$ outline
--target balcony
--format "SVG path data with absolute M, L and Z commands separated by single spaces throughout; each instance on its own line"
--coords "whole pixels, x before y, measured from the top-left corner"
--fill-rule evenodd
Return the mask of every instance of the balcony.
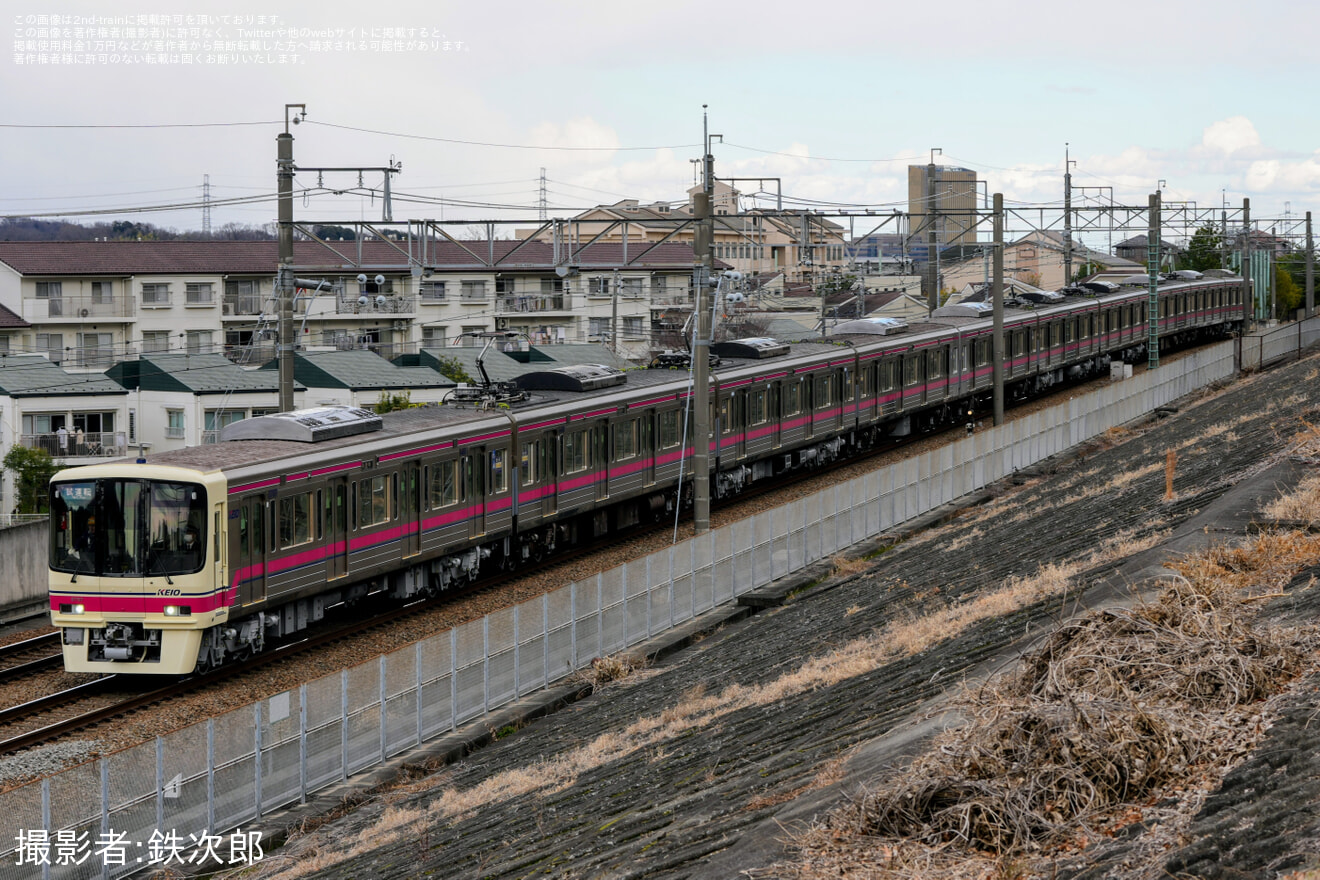
M 225 294 L 222 300 L 222 317 L 250 317 L 262 314 L 264 301 L 261 296 L 254 294 L 243 294 L 239 295 Z
M 416 297 L 410 296 L 384 294 L 374 295 L 367 294 L 356 296 L 341 294 L 337 299 L 336 310 L 338 314 L 385 315 L 412 315 L 416 308 Z M 366 302 L 360 302 L 365 298 Z
M 558 312 L 571 311 L 570 307 L 566 305 L 566 298 L 562 295 L 527 294 L 501 295 L 496 298 L 496 314 L 520 314 L 546 312 Z
M 47 298 L 25 298 L 22 303 L 24 319 L 30 322 L 41 322 L 66 320 L 71 323 L 95 320 L 129 319 L 134 315 L 134 303 L 129 297 L 82 296 L 64 296 Z
M 262 341 L 256 344 L 226 344 L 223 348 L 223 354 L 229 360 L 237 364 L 251 366 L 263 364 L 276 357 L 277 352 L 275 342 Z
M 77 432 L 61 434 L 56 433 L 34 434 L 19 434 L 19 443 L 26 448 L 44 450 L 54 458 L 61 459 L 84 457 L 121 457 L 127 455 L 127 438 L 123 432 L 96 432 L 84 434 L 80 443 Z

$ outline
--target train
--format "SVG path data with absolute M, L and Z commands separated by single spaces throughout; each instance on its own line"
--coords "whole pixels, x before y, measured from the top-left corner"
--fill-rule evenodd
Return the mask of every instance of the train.
M 61 630 L 65 669 L 74 672 L 187 675 L 253 656 L 325 617 L 328 610 L 379 596 L 404 601 L 440 594 L 488 569 L 532 564 L 575 543 L 673 514 L 691 497 L 691 375 L 687 371 L 580 365 L 524 374 L 514 382 L 467 387 L 451 401 L 384 414 L 351 407 L 323 407 L 248 419 L 229 426 L 218 443 L 60 471 L 50 480 L 49 597 L 52 624 Z M 826 466 L 847 453 L 965 418 L 992 396 L 992 311 L 989 303 L 963 303 L 939 308 L 919 322 L 870 317 L 838 323 L 828 338 L 790 344 L 767 338 L 731 340 L 711 346 L 710 495 L 717 500 L 788 471 Z M 1024 398 L 1055 384 L 1107 372 L 1112 361 L 1144 358 L 1150 320 L 1157 320 L 1162 347 L 1231 335 L 1245 320 L 1246 287 L 1240 276 L 1184 273 L 1161 280 L 1155 308 L 1146 289 L 1136 285 L 1078 288 L 1038 301 L 1010 300 L 1005 307 L 1003 380 L 1009 397 Z

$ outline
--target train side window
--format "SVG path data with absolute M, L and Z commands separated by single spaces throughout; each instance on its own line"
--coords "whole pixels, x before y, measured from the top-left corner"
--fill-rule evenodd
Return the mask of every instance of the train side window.
M 639 455 L 638 431 L 638 421 L 634 419 L 628 419 L 617 423 L 613 426 L 615 461 L 626 461 L 635 458 Z
M 530 486 L 535 484 L 539 478 L 541 440 L 521 444 L 521 462 L 520 485 L 525 486 Z
M 921 355 L 910 355 L 905 359 L 904 372 L 904 384 L 909 387 L 917 385 L 921 380 Z
M 247 504 L 243 504 L 239 506 L 239 548 L 240 558 L 246 559 L 250 553 Z
M 314 539 L 311 524 L 311 492 L 281 497 L 277 503 L 277 530 L 278 548 L 285 549 L 309 543 Z
M 589 465 L 586 430 L 567 432 L 564 436 L 564 473 L 574 473 L 586 470 Z
M 896 386 L 896 379 L 897 365 L 895 360 L 888 360 L 880 365 L 880 391 L 892 391 Z
M 976 340 L 976 362 L 977 366 L 985 366 L 989 361 L 989 339 L 984 338 Z
M 429 468 L 429 483 L 428 492 L 430 509 L 436 509 L 452 505 L 457 502 L 457 463 L 451 460 L 439 462 Z
M 721 433 L 726 434 L 730 433 L 733 428 L 730 411 L 731 407 L 729 398 L 724 398 L 719 403 L 718 413 L 717 417 L 721 428 Z
M 666 412 L 662 412 L 659 417 L 659 448 L 670 448 L 678 446 L 680 442 L 680 426 L 681 412 L 677 410 L 671 410 Z
M 500 494 L 508 490 L 507 461 L 507 450 L 503 448 L 490 450 L 490 484 L 492 494 Z
M 796 382 L 790 382 L 785 385 L 783 389 L 783 398 L 782 407 L 784 416 L 789 416 L 797 414 L 801 411 L 801 381 Z
M 1015 357 L 1020 357 L 1026 355 L 1026 332 L 1022 330 L 1014 331 L 1013 338 L 1013 352 Z
M 358 521 L 360 528 L 388 522 L 392 515 L 393 487 L 392 482 L 385 474 L 358 481 Z
M 938 379 L 943 377 L 944 373 L 943 367 L 944 357 L 944 348 L 938 348 L 929 352 L 928 361 L 928 371 L 927 376 L 931 379 Z
M 749 396 L 750 412 L 749 425 L 761 425 L 766 423 L 767 419 L 766 401 L 767 397 L 767 392 L 763 390 L 758 391 L 752 391 Z
M 825 376 L 815 378 L 815 407 L 818 409 L 823 409 L 829 406 L 831 402 L 831 377 Z

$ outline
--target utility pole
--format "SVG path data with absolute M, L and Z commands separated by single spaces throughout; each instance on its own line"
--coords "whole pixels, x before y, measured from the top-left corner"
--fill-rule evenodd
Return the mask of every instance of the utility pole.
M 1072 225 L 1071 176 L 1070 169 L 1072 162 L 1069 157 L 1069 146 L 1066 142 L 1065 148 L 1064 203 L 1064 230 L 1063 234 L 1064 242 L 1064 286 L 1066 287 L 1072 284 Z
M 703 535 L 710 529 L 710 438 L 711 428 L 709 390 L 709 352 L 711 329 L 709 298 L 713 264 L 712 254 L 713 232 L 712 208 L 713 186 L 713 157 L 711 153 L 706 108 L 703 104 L 703 144 L 705 148 L 702 163 L 702 191 L 694 196 L 694 216 L 696 223 L 694 234 L 694 256 L 699 262 L 695 272 L 695 337 L 692 348 L 694 385 L 693 402 L 694 415 L 693 464 L 694 532 Z
M 1255 299 L 1253 289 L 1251 267 L 1251 250 L 1250 233 L 1251 229 L 1250 212 L 1250 198 L 1243 197 L 1243 241 L 1241 255 L 1240 271 L 1244 280 L 1244 290 L 1243 313 L 1244 328 L 1250 328 L 1254 325 L 1255 313 Z
M 305 104 L 286 104 L 286 126 L 284 132 L 277 136 L 278 245 L 277 298 L 279 305 L 279 320 L 277 353 L 279 387 L 278 404 L 280 412 L 291 412 L 294 408 L 294 357 L 295 343 L 293 331 L 293 208 L 292 192 L 295 169 L 293 158 L 293 137 L 290 131 L 290 110 L 297 107 L 302 113 L 291 118 L 294 125 L 306 116 Z
M 612 288 L 611 342 L 615 354 L 619 355 L 621 351 L 619 342 L 618 329 L 618 311 L 620 287 L 619 269 L 613 269 Z
M 1305 216 L 1306 232 L 1305 281 L 1305 314 L 1307 318 L 1313 316 L 1315 308 L 1314 285 L 1314 250 L 1312 232 L 1312 223 L 1311 212 L 1307 211 Z
M 1160 264 L 1160 194 L 1158 190 L 1149 196 L 1148 257 L 1149 290 L 1148 313 L 1148 369 L 1155 370 L 1159 364 L 1159 303 L 1158 288 Z
M 1003 239 L 1004 225 L 1002 193 L 994 193 L 993 200 L 993 269 L 991 288 L 993 309 L 993 374 L 994 426 L 1003 425 L 1005 416 L 1004 373 L 1003 366 L 1006 360 L 1006 349 L 1004 335 L 1003 256 Z
M 938 214 L 936 184 L 936 167 L 934 163 L 935 149 L 932 149 L 930 162 L 927 167 L 927 208 L 926 217 L 928 226 L 927 233 L 928 252 L 927 257 L 928 290 L 928 314 L 939 308 L 938 271 L 936 261 L 939 245 L 937 229 L 938 223 Z

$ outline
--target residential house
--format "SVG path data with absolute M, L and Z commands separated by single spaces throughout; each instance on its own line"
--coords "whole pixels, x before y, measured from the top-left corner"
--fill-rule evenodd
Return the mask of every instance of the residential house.
M 398 366 L 370 351 L 352 350 L 348 351 L 311 351 L 294 353 L 294 380 L 305 387 L 305 406 L 343 405 L 370 408 L 386 397 L 406 392 L 412 403 L 440 402 L 456 384 L 428 367 Z M 278 363 L 271 360 L 257 371 L 277 376 Z

